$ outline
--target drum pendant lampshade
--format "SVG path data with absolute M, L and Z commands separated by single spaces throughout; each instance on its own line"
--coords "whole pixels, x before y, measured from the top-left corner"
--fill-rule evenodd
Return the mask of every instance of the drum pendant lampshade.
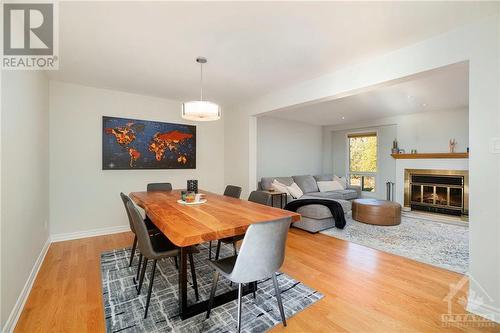
M 199 57 L 195 61 L 200 64 L 200 101 L 192 101 L 186 102 L 182 104 L 182 118 L 187 120 L 198 121 L 212 121 L 220 119 L 221 115 L 221 109 L 219 105 L 215 103 L 203 100 L 203 64 L 207 62 L 206 58 Z

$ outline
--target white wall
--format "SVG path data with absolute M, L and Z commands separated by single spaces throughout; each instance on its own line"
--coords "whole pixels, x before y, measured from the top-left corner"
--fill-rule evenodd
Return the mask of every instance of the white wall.
M 231 109 L 232 117 L 226 119 L 226 138 L 233 143 L 226 141 L 225 160 L 226 166 L 230 166 L 231 161 L 238 160 L 239 165 L 256 165 L 256 155 L 253 151 L 255 134 L 251 119 L 259 114 L 306 103 L 337 98 L 355 93 L 405 77 L 458 62 L 469 61 L 469 144 L 471 151 L 469 162 L 470 188 L 470 274 L 477 283 L 471 283 L 467 308 L 477 314 L 495 313 L 500 322 L 500 242 L 498 242 L 500 229 L 500 155 L 490 152 L 491 139 L 500 135 L 500 84 L 499 80 L 500 66 L 500 14 L 498 10 L 489 17 L 477 22 L 367 61 L 349 66 L 330 74 L 292 86 Z M 256 174 L 251 166 L 233 170 L 225 178 L 235 182 L 246 183 L 245 190 L 252 189 L 256 181 Z M 473 295 L 483 295 L 485 290 L 488 295 L 484 303 L 479 305 Z
M 221 193 L 224 188 L 224 125 L 223 120 L 205 123 L 196 123 L 197 129 L 197 168 L 189 170 L 101 170 L 102 115 L 180 123 L 188 123 L 180 118 L 180 102 L 151 97 L 57 82 L 50 82 L 50 167 L 51 180 L 50 197 L 51 219 L 51 235 L 129 225 L 118 193 L 144 190 L 148 182 L 171 182 L 174 188 L 185 188 L 187 179 L 198 179 L 200 188 Z
M 257 135 L 256 131 L 250 131 L 250 126 L 256 126 L 257 118 L 241 114 L 236 108 L 232 107 L 224 109 L 224 180 L 226 184 L 233 184 L 241 186 L 243 189 L 241 197 L 247 197 L 252 188 L 248 185 L 253 183 L 255 189 L 257 183 L 256 168 L 256 163 L 254 165 L 255 171 L 250 173 L 250 163 L 247 162 L 250 155 L 250 151 L 254 148 L 255 160 L 256 161 L 256 140 L 250 140 L 250 135 Z M 255 173 L 254 179 L 250 180 L 248 176 Z M 254 143 L 254 147 L 250 147 L 250 142 Z
M 1 242 L 1 327 L 7 330 L 6 323 L 9 318 L 9 326 L 15 319 L 9 316 L 15 307 L 36 262 L 48 240 L 49 204 L 48 200 L 49 186 L 49 141 L 48 137 L 49 125 L 49 99 L 48 101 L 49 85 L 44 73 L 31 71 L 2 71 L 1 152 Z
M 417 149 L 418 152 L 449 152 L 448 141 L 453 138 L 457 140 L 456 152 L 465 152 L 469 144 L 469 116 L 467 108 L 460 110 L 417 113 L 405 116 L 395 117 L 394 122 L 397 126 L 397 138 L 399 142 L 399 147 L 409 153 L 411 149 Z
M 300 122 L 282 119 L 267 116 L 257 117 L 257 175 L 258 179 L 265 176 L 286 176 L 306 174 L 320 174 L 322 169 L 322 158 L 323 132 L 321 126 L 312 125 Z

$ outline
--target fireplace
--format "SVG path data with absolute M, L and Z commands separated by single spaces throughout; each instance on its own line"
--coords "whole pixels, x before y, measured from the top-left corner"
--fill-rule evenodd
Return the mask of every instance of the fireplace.
M 464 170 L 435 170 L 413 169 L 405 169 L 405 184 L 404 203 L 405 207 L 415 210 L 454 215 L 468 215 L 468 171 Z

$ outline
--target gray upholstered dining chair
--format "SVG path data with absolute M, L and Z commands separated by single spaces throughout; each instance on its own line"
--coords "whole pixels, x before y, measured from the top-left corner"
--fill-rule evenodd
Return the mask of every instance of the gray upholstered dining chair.
M 147 191 L 172 191 L 172 187 L 171 183 L 151 183 L 147 184 Z
M 232 185 L 227 185 L 223 194 L 225 196 L 227 196 L 235 198 L 240 198 L 241 192 L 242 192 L 242 188 L 238 186 Z
M 155 191 L 172 191 L 172 187 L 171 183 L 148 183 L 147 186 L 147 190 L 148 192 Z M 150 226 L 152 226 L 156 228 L 148 216 L 146 214 L 145 219 L 145 223 Z M 178 268 L 177 258 L 175 256 L 174 261 L 176 268 Z
M 272 197 L 269 193 L 261 191 L 252 191 L 249 196 L 248 201 L 253 201 L 251 202 L 259 203 L 265 205 L 271 206 L 272 201 Z
M 249 196 L 248 201 L 249 201 L 265 205 L 271 205 L 272 199 L 271 194 L 259 191 L 252 191 Z M 222 243 L 227 244 L 233 244 L 234 254 L 237 255 L 236 242 L 244 239 L 244 234 L 236 236 L 225 238 L 218 241 L 216 251 L 215 259 L 218 260 L 219 258 L 221 245 Z M 210 243 L 209 259 L 211 259 L 211 245 Z
M 131 217 L 137 237 L 139 250 L 142 258 L 144 256 L 144 261 L 142 269 L 140 273 L 140 278 L 138 282 L 137 293 L 140 294 L 147 266 L 149 260 L 153 260 L 153 265 L 149 283 L 148 293 L 146 302 L 144 319 L 147 317 L 150 300 L 155 276 L 157 261 L 166 258 L 176 258 L 179 254 L 179 248 L 171 242 L 163 234 L 159 233 L 152 235 L 149 234 L 147 229 L 138 210 L 132 201 L 130 200 L 126 202 L 126 207 Z M 194 264 L 193 254 L 199 251 L 194 247 L 190 247 L 188 251 L 190 266 L 195 294 L 197 301 L 199 298 L 198 289 L 195 269 Z M 142 260 L 139 261 L 139 271 L 141 264 Z
M 242 289 L 243 283 L 252 283 L 259 280 L 271 277 L 273 281 L 279 309 L 283 325 L 286 326 L 286 321 L 278 282 L 276 277 L 276 273 L 282 265 L 285 257 L 285 248 L 287 236 L 291 221 L 290 217 L 250 225 L 246 233 L 238 255 L 208 262 L 215 269 L 209 302 L 206 317 L 209 318 L 216 291 L 218 279 L 221 274 L 231 281 L 238 284 L 238 304 L 237 327 L 239 333 L 241 329 Z
M 238 186 L 232 185 L 227 185 L 223 194 L 225 196 L 233 197 L 234 198 L 239 199 L 242 191 L 242 188 Z M 235 254 L 236 254 L 236 247 L 235 242 L 236 242 L 242 239 L 244 235 L 239 236 L 229 237 L 224 239 L 218 240 L 217 247 L 219 253 L 220 251 L 221 242 L 228 244 L 232 243 Z M 209 259 L 212 259 L 212 241 L 210 241 L 209 244 Z M 217 254 L 217 258 L 218 260 L 218 256 Z
M 137 246 L 137 237 L 133 222 L 130 214 L 128 209 L 126 205 L 128 201 L 132 200 L 126 195 L 122 192 L 121 191 L 120 195 L 124 205 L 128 217 L 130 229 L 134 234 L 134 239 L 132 247 L 131 252 L 129 263 L 129 267 L 133 266 L 132 265 L 136 250 Z M 144 222 L 148 231 L 148 233 L 152 233 L 159 232 L 158 231 L 155 225 L 149 219 L 145 219 Z

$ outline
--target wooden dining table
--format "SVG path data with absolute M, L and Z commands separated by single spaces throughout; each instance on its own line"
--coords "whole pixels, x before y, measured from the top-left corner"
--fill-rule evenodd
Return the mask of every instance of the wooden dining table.
M 144 209 L 147 215 L 155 225 L 169 240 L 180 248 L 179 273 L 179 304 L 180 316 L 183 320 L 207 310 L 208 300 L 200 301 L 193 304 L 187 304 L 187 249 L 192 246 L 206 242 L 244 234 L 249 225 L 287 217 L 291 217 L 292 222 L 300 221 L 300 214 L 248 201 L 204 191 L 198 192 L 205 194 L 206 203 L 194 205 L 181 204 L 177 202 L 181 197 L 181 190 L 167 191 L 131 192 L 130 196 L 138 206 Z M 218 306 L 237 298 L 237 289 L 219 295 L 214 300 L 214 306 Z M 243 293 L 247 294 L 255 291 L 255 284 L 250 284 L 244 287 Z

